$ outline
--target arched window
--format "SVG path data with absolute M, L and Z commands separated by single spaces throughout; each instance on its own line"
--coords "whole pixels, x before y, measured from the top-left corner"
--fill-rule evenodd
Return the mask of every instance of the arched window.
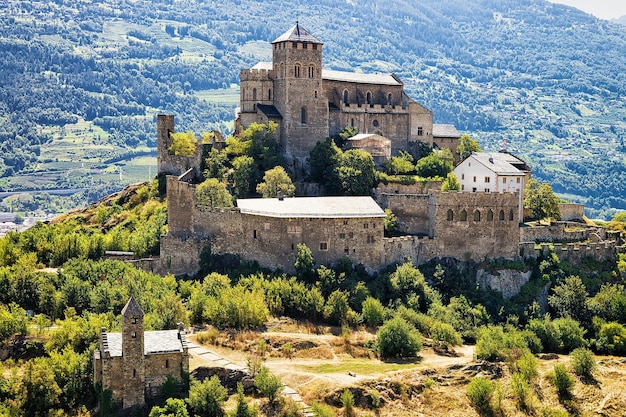
M 280 66 L 280 76 L 281 78 L 285 78 L 285 68 L 284 63 L 281 63 Z
M 256 88 L 253 88 L 253 101 L 256 101 L 257 99 L 257 92 Z
M 493 210 L 490 209 L 487 214 L 487 221 L 493 221 L 494 217 L 494 215 Z
M 454 216 L 453 211 L 452 209 L 448 209 L 447 214 L 447 220 L 450 221 L 454 220 Z
M 509 221 L 513 221 L 514 219 L 514 213 L 512 209 L 511 209 L 509 213 Z
M 475 210 L 474 215 L 474 221 L 479 222 L 481 219 L 481 215 L 479 210 Z
M 503 210 L 500 210 L 499 215 L 499 219 L 500 221 L 504 221 L 505 219 L 505 214 Z
M 347 90 L 344 90 L 343 95 L 343 100 L 345 106 L 349 105 L 349 95 Z
M 312 64 L 310 64 L 308 68 L 308 77 L 310 78 L 314 78 L 315 76 L 315 66 Z
M 463 221 L 467 221 L 467 213 L 465 209 L 463 209 L 460 214 L 460 220 Z
M 388 105 L 392 105 L 393 101 L 393 97 L 392 93 L 389 93 L 387 96 L 387 103 Z
M 351 127 L 354 127 L 355 125 L 355 119 L 353 118 L 351 118 Z
M 301 108 L 301 122 L 302 124 L 306 124 L 307 123 L 307 119 L 306 108 L 302 107 L 304 108 Z
M 367 104 L 371 105 L 372 103 L 372 95 L 370 91 L 368 91 L 366 95 L 366 100 Z
M 295 64 L 294 69 L 294 77 L 299 78 L 301 75 L 301 65 L 299 64 Z
M 272 100 L 272 90 L 270 89 L 268 89 L 268 100 Z

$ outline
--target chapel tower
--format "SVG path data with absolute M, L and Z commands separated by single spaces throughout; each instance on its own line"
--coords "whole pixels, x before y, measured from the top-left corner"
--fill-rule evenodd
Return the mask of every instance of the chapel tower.
M 122 362 L 124 383 L 123 384 L 123 409 L 144 405 L 145 401 L 144 385 L 145 381 L 144 346 L 144 313 L 134 297 L 131 297 L 125 306 L 122 310 Z
M 282 116 L 280 127 L 280 137 L 281 145 L 288 154 L 297 157 L 307 157 L 317 141 L 322 140 L 329 136 L 328 121 L 328 101 L 324 94 L 322 86 L 322 43 L 297 23 L 272 43 L 273 54 L 274 88 L 273 104 Z

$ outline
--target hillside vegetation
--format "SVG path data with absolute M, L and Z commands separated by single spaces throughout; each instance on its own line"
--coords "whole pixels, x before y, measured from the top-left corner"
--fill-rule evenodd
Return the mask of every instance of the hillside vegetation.
M 82 197 L 92 201 L 123 184 L 148 178 L 150 162 L 137 158 L 154 152 L 155 113 L 175 113 L 179 130 L 207 131 L 213 128 L 229 131 L 238 97 L 238 71 L 270 57 L 269 43 L 298 20 L 325 43 L 324 64 L 328 68 L 369 72 L 394 72 L 402 78 L 410 95 L 433 110 L 436 123 L 454 123 L 460 130 L 470 132 L 486 150 L 500 149 L 506 139 L 509 148 L 528 159 L 537 177 L 551 182 L 557 192 L 590 206 L 592 215 L 609 215 L 608 207 L 626 209 L 625 116 L 626 41 L 622 25 L 597 19 L 571 8 L 542 0 L 400 1 L 276 1 L 226 0 L 221 2 L 181 1 L 58 1 L 15 1 L 8 3 L 0 17 L 0 49 L 4 55 L 0 65 L 0 151 L 0 186 L 4 189 L 91 188 L 91 194 Z

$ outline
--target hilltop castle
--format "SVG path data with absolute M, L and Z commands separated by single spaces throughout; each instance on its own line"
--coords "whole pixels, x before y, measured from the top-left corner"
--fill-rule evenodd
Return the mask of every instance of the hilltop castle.
M 456 129 L 433 126 L 433 112 L 409 97 L 404 90 L 403 82 L 394 74 L 368 74 L 322 69 L 323 43 L 298 23 L 272 42 L 272 62 L 261 62 L 250 69 L 240 70 L 240 106 L 237 112 L 236 123 L 237 128 L 246 128 L 253 122 L 268 124 L 271 120 L 279 124 L 277 139 L 287 155 L 300 158 L 306 158 L 317 142 L 337 134 L 347 126 L 355 127 L 363 134 L 373 134 L 389 139 L 392 155 L 401 150 L 413 150 L 419 141 L 432 145 L 456 146 L 449 140 L 459 139 Z M 435 137 L 433 131 L 440 132 L 440 138 Z
M 196 185 L 202 163 L 202 149 L 189 157 L 172 155 L 168 150 L 172 142 L 170 135 L 174 130 L 174 116 L 159 114 L 157 128 L 159 173 L 173 174 L 167 177 L 168 234 L 161 239 L 162 272 L 178 274 L 198 273 L 200 255 L 209 248 L 212 255 L 230 255 L 257 262 L 264 267 L 293 272 L 298 243 L 306 244 L 311 250 L 317 263 L 329 265 L 345 257 L 372 270 L 411 258 L 416 265 L 434 258 L 453 257 L 458 259 L 515 258 L 538 255 L 535 242 L 556 240 L 570 242 L 587 240 L 592 236 L 599 236 L 595 243 L 554 245 L 561 257 L 576 259 L 592 256 L 598 259 L 611 258 L 616 246 L 606 242 L 606 232 L 594 229 L 571 234 L 563 224 L 548 229 L 519 227 L 523 219 L 522 194 L 531 170 L 524 162 L 507 153 L 473 155 L 455 169 L 463 187 L 461 192 L 440 192 L 441 183 L 379 186 L 370 197 L 299 197 L 287 199 L 238 199 L 236 209 L 205 209 L 197 204 Z M 357 127 L 362 134 L 354 140 L 370 141 L 382 157 L 401 150 L 410 150 L 420 142 L 455 151 L 459 136 L 453 125 L 433 125 L 432 112 L 407 96 L 399 79 L 393 75 L 371 75 L 321 70 L 322 43 L 297 24 L 272 43 L 274 61 L 241 71 L 241 96 L 236 125 L 242 129 L 255 122 L 278 122 L 277 139 L 286 154 L 296 158 L 305 158 L 316 143 L 348 126 Z M 384 237 L 384 209 L 390 209 L 397 217 L 402 237 Z M 573 217 L 582 217 L 582 206 L 570 206 Z

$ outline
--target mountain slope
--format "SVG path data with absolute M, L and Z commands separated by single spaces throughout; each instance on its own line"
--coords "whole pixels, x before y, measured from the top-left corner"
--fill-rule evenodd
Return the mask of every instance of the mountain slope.
M 372 72 L 394 72 L 402 78 L 410 95 L 433 110 L 437 123 L 454 123 L 461 130 L 470 132 L 485 149 L 499 149 L 506 138 L 510 148 L 529 160 L 539 178 L 551 181 L 558 192 L 597 208 L 593 214 L 609 214 L 608 207 L 626 209 L 626 176 L 624 135 L 626 128 L 626 35 L 621 25 L 597 19 L 572 8 L 539 0 L 445 0 L 435 3 L 424 0 L 398 1 L 333 0 L 277 1 L 228 0 L 220 2 L 180 1 L 60 1 L 48 2 L 13 1 L 0 19 L 0 49 L 5 57 L 0 64 L 0 136 L 2 152 L 0 188 L 45 188 L 51 185 L 92 187 L 118 179 L 103 174 L 154 147 L 154 115 L 159 112 L 175 113 L 179 130 L 227 129 L 237 102 L 238 71 L 270 57 L 269 43 L 297 20 L 325 43 L 324 64 L 328 68 Z M 17 173 L 64 172 L 71 167 L 84 175 L 51 175 L 49 181 L 20 177 L 7 178 Z M 80 131 L 69 144 L 68 131 Z

